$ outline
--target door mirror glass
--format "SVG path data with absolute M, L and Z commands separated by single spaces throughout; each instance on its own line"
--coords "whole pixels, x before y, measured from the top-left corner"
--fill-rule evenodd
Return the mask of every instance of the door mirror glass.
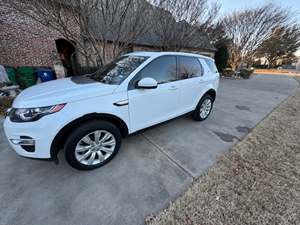
M 137 84 L 137 88 L 142 89 L 152 89 L 157 88 L 158 84 L 156 80 L 152 78 L 148 77 L 144 78 L 142 78 Z

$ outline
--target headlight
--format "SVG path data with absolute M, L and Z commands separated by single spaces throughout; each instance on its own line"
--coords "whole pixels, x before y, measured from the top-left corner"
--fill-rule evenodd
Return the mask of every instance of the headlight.
M 61 104 L 57 105 L 44 107 L 30 108 L 12 108 L 9 112 L 8 116 L 9 116 L 11 121 L 14 122 L 30 122 L 39 120 L 43 116 L 55 113 L 61 110 L 65 105 L 66 104 Z

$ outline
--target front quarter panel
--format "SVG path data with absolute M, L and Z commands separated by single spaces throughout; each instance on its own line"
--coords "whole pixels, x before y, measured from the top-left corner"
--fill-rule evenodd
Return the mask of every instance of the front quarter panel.
M 63 111 L 66 115 L 66 121 L 58 128 L 59 130 L 71 122 L 75 120 L 88 114 L 99 113 L 104 114 L 108 114 L 113 115 L 123 120 L 126 124 L 129 129 L 129 122 L 128 105 L 118 106 L 114 105 L 114 103 L 126 100 L 128 99 L 127 92 L 119 92 L 112 95 L 87 99 L 77 102 L 68 103 Z

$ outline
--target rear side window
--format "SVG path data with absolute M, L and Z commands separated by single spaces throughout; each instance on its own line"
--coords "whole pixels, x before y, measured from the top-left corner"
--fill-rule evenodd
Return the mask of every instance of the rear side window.
M 213 60 L 209 59 L 204 59 L 209 68 L 211 72 L 216 73 L 218 73 L 218 70 Z
M 159 84 L 171 82 L 177 80 L 176 71 L 176 57 L 174 56 L 163 56 L 156 59 L 155 59 L 151 62 L 144 68 L 130 81 L 129 86 L 129 90 L 134 89 L 135 86 L 137 82 L 143 78 L 149 77 L 155 79 L 158 83 Z
M 180 80 L 185 79 L 202 76 L 203 74 L 203 70 L 201 65 L 198 59 L 194 57 L 182 56 L 178 56 L 178 76 Z

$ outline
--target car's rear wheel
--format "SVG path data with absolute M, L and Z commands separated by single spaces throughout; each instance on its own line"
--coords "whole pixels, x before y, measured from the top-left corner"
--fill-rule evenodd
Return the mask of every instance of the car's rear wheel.
M 212 110 L 214 101 L 213 102 L 213 98 L 209 95 L 204 95 L 199 102 L 196 108 L 193 113 L 193 116 L 194 120 L 198 121 L 202 121 L 208 118 Z
M 84 124 L 78 127 L 69 137 L 66 142 L 65 149 L 65 157 L 68 163 L 73 167 L 77 169 L 84 170 L 89 170 L 97 168 L 102 166 L 109 162 L 117 153 L 121 145 L 121 135 L 119 129 L 113 124 L 109 122 L 105 121 L 93 121 Z

